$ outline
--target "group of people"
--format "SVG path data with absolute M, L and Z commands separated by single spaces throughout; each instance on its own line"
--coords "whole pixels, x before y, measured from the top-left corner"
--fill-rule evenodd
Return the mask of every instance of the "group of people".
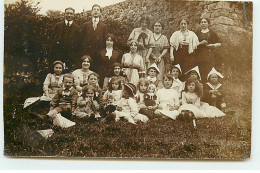
M 80 118 L 95 121 L 102 119 L 104 121 L 116 121 L 124 119 L 131 123 L 135 124 L 139 121 L 146 122 L 150 119 L 157 118 L 170 118 L 175 120 L 177 118 L 207 118 L 220 117 L 225 115 L 226 105 L 224 98 L 224 93 L 221 81 L 223 75 L 214 68 L 215 54 L 211 51 L 216 47 L 221 46 L 215 33 L 208 29 L 210 21 L 204 17 L 200 22 L 202 29 L 196 34 L 188 29 L 189 20 L 185 19 L 181 19 L 179 23 L 180 29 L 172 34 L 169 42 L 167 37 L 162 34 L 165 25 L 159 21 L 154 22 L 153 27 L 153 32 L 148 29 L 150 22 L 150 18 L 146 16 L 142 16 L 140 20 L 140 27 L 134 29 L 131 33 L 127 42 L 131 51 L 127 53 L 123 54 L 119 51 L 114 49 L 114 45 L 116 38 L 113 34 L 107 33 L 107 26 L 100 21 L 101 11 L 101 7 L 95 4 L 92 8 L 92 20 L 84 24 L 80 30 L 73 20 L 75 10 L 71 8 L 65 9 L 65 20 L 57 24 L 54 33 L 50 56 L 54 66 L 54 72 L 48 74 L 43 84 L 44 96 L 45 100 L 50 101 L 50 110 L 47 115 L 52 118 L 54 123 L 63 127 L 68 127 L 76 124 L 68 119 L 72 116 Z M 166 67 L 166 58 L 170 58 L 171 62 L 169 71 Z M 80 60 L 77 58 L 80 54 L 82 55 Z M 80 64 L 81 68 L 75 70 Z M 66 74 L 62 74 L 65 70 Z

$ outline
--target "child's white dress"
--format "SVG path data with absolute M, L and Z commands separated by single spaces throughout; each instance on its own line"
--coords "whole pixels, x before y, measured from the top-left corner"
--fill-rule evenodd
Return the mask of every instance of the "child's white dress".
M 159 103 L 159 105 L 158 107 L 162 109 L 158 109 L 160 113 L 162 113 L 164 115 L 173 119 L 177 119 L 176 118 L 179 114 L 180 113 L 176 110 L 172 111 L 168 110 L 171 108 L 169 107 L 179 106 L 179 97 L 177 91 L 173 89 L 169 89 L 161 88 L 163 89 L 159 89 L 156 94 L 157 95 L 157 99 Z
M 184 90 L 185 84 L 177 78 L 178 79 L 173 79 L 172 87 L 171 88 L 177 91 L 177 92 L 179 96 L 180 99 L 181 97 L 181 92 Z
M 182 94 L 182 105 L 179 109 L 179 113 L 184 110 L 188 110 L 192 112 L 196 118 L 211 118 L 224 116 L 225 114 L 217 108 L 213 106 L 211 106 L 207 103 L 202 102 L 201 103 L 200 98 L 196 93 L 184 92 Z
M 120 103 L 118 104 L 122 107 L 122 111 L 115 111 L 116 115 L 116 116 L 115 120 L 117 121 L 121 118 L 119 117 L 124 117 L 126 119 L 131 123 L 135 124 L 138 121 L 146 122 L 150 119 L 148 117 L 142 114 L 138 113 L 139 112 L 138 105 L 136 102 L 137 101 L 133 98 L 129 98 L 129 99 L 122 98 Z
M 116 105 L 114 106 L 118 105 L 118 104 L 120 101 L 122 97 L 122 90 L 112 90 L 111 93 L 108 89 L 104 94 L 103 97 L 103 101 L 106 101 L 108 105 Z
M 137 102 L 138 106 L 139 109 L 145 107 L 144 100 L 144 93 L 143 93 L 139 91 L 137 91 L 137 93 L 135 97 Z

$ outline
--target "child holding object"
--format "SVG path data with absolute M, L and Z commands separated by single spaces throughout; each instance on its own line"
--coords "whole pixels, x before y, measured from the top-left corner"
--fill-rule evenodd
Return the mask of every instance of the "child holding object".
M 138 83 L 137 88 L 138 89 L 137 93 L 135 97 L 136 97 L 137 105 L 138 103 L 138 108 L 140 109 L 145 107 L 144 100 L 144 94 L 146 93 L 149 83 L 148 79 L 144 78 L 141 78 Z
M 209 105 L 217 107 L 217 108 L 223 110 L 224 112 L 226 108 L 226 104 L 224 100 L 224 96 L 223 87 L 219 80 L 219 79 L 225 77 L 220 73 L 213 67 L 211 71 L 209 73 L 207 77 L 208 82 L 205 84 L 204 91 L 204 97 L 203 101 L 204 101 L 210 104 Z
M 48 114 L 47 115 L 53 119 L 54 126 L 55 125 L 60 126 L 64 128 L 69 127 L 75 125 L 75 123 L 61 116 L 61 114 L 64 116 L 69 117 L 75 109 L 78 96 L 78 92 L 74 89 L 73 84 L 74 86 L 74 77 L 73 75 L 68 73 L 69 74 L 65 74 L 63 78 L 63 87 L 57 90 L 56 94 L 55 95 L 50 103 L 50 110 Z
M 154 111 L 157 109 L 158 105 L 157 97 L 155 93 L 156 93 L 156 86 L 153 84 L 149 84 L 147 92 L 144 95 L 144 103 L 145 107 L 141 108 L 139 112 L 149 117 L 150 118 L 154 117 Z
M 97 118 L 101 117 L 99 111 L 100 107 L 96 100 L 92 99 L 94 98 L 95 89 L 92 85 L 88 85 L 83 87 L 81 96 L 77 99 L 77 106 L 74 112 L 75 115 L 79 118 L 90 118 L 90 117 L 94 118 L 98 119 Z
M 178 110 L 179 106 L 179 96 L 176 90 L 172 89 L 173 77 L 171 74 L 165 74 L 163 78 L 163 82 L 164 88 L 158 90 L 156 94 L 157 95 L 158 105 L 159 103 L 158 108 L 154 113 L 158 116 L 166 116 L 172 119 L 176 119 L 176 118 L 178 115 L 179 114 L 177 110 Z

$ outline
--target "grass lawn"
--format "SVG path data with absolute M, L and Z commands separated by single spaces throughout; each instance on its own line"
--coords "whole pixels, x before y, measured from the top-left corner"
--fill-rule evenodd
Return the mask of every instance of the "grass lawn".
M 229 114 L 224 117 L 211 119 L 197 119 L 197 130 L 193 129 L 192 122 L 185 122 L 180 120 L 162 119 L 152 119 L 146 124 L 139 122 L 137 126 L 123 121 L 108 123 L 97 122 L 93 123 L 82 122 L 80 119 L 73 119 L 77 125 L 67 129 L 61 129 L 53 126 L 50 119 L 41 119 L 18 108 L 16 112 L 16 116 L 13 118 L 12 113 L 16 103 L 9 99 L 9 101 L 5 101 L 4 110 L 4 114 L 5 154 L 9 156 L 34 156 L 77 157 L 109 157 L 132 158 L 167 158 L 182 159 L 186 158 L 193 159 L 247 159 L 250 157 L 251 143 L 251 83 L 248 81 L 234 81 L 226 83 L 227 92 L 226 101 L 229 107 L 236 112 L 234 115 Z M 54 134 L 46 140 L 37 134 L 35 130 L 41 130 L 51 128 L 54 130 Z

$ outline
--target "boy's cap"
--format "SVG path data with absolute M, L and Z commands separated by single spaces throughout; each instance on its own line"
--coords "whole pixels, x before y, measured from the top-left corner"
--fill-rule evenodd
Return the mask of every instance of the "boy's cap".
M 160 71 L 158 67 L 154 62 L 147 70 L 147 73 L 150 68 L 155 68 L 159 74 L 160 72 Z
M 192 71 L 195 71 L 198 75 L 200 80 L 201 80 L 201 76 L 199 71 L 199 67 L 197 66 L 193 68 L 186 72 L 185 74 L 187 74 Z
M 224 78 L 224 76 L 213 67 L 209 73 L 207 77 L 207 81 L 209 79 L 210 75 L 215 74 L 221 78 Z
M 135 85 L 131 83 L 126 83 L 128 84 L 124 84 L 124 86 L 130 89 L 133 95 L 137 94 L 136 93 L 136 86 Z

